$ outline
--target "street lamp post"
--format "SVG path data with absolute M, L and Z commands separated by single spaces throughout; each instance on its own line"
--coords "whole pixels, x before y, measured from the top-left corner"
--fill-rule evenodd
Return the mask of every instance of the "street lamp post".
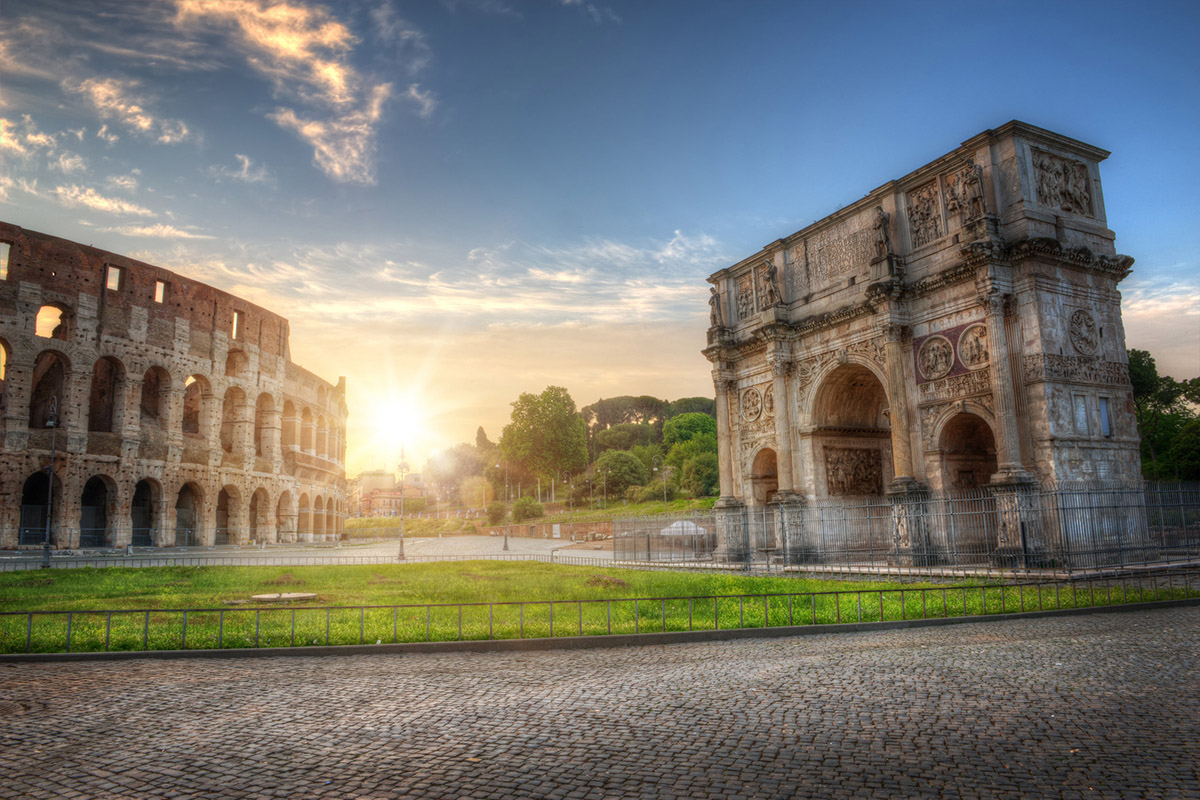
M 569 535 L 574 542 L 573 527 L 573 485 L 569 485 L 569 473 L 565 472 L 563 474 L 563 482 L 568 485 L 569 526 Z
M 51 523 L 53 512 L 53 482 L 55 470 L 56 454 L 57 406 L 57 395 L 50 398 L 49 414 L 46 426 L 52 430 L 52 443 L 50 464 L 47 468 L 48 482 L 48 497 L 42 561 L 41 568 L 50 568 L 51 534 Z
M 397 467 L 400 478 L 400 527 L 399 560 L 405 560 L 404 545 L 404 535 L 405 521 L 404 514 L 405 510 L 404 505 L 404 494 L 406 478 L 409 472 L 409 466 L 404 457 L 404 452 L 402 448 L 401 457 L 401 461 Z
M 602 483 L 603 499 L 602 501 L 604 510 L 608 509 L 607 508 L 607 493 L 606 482 L 608 470 L 602 470 L 601 473 L 602 479 Z
M 657 455 L 653 457 L 653 463 L 655 464 L 654 471 L 659 472 L 662 478 L 664 501 L 664 513 L 668 513 L 667 498 L 667 471 L 662 456 Z
M 504 457 L 505 483 L 505 522 L 503 548 L 504 551 L 509 551 L 509 480 L 507 454 Z M 496 464 L 496 469 L 500 468 L 501 464 Z

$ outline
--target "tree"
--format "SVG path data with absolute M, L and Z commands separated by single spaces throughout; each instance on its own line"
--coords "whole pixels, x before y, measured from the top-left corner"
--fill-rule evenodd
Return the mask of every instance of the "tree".
M 1131 349 L 1129 353 L 1129 367 L 1141 446 L 1144 476 L 1153 479 L 1182 479 L 1181 471 L 1186 471 L 1190 451 L 1186 438 L 1181 442 L 1189 423 L 1198 418 L 1194 406 L 1200 391 L 1200 380 L 1177 381 L 1169 376 L 1160 376 L 1154 359 L 1147 351 Z M 1183 457 L 1184 465 L 1175 460 L 1177 455 Z
M 588 455 L 585 423 L 576 411 L 575 403 L 565 388 L 550 385 L 539 395 L 524 393 L 513 403 L 511 422 L 505 426 L 500 441 L 500 448 L 510 461 L 519 464 L 531 473 L 547 482 L 565 472 L 577 473 L 587 467 Z
M 684 463 L 680 484 L 695 497 L 704 497 L 716 494 L 719 482 L 719 473 L 718 458 L 715 453 L 700 453 Z
M 695 412 L 688 412 L 672 418 L 665 422 L 663 428 L 663 446 L 669 449 L 676 444 L 688 441 L 699 435 L 711 434 L 715 442 L 717 434 L 716 419 L 706 414 Z
M 472 497 L 461 495 L 458 490 L 467 478 L 480 474 L 484 466 L 483 457 L 476 448 L 468 444 L 462 443 L 433 455 L 426 464 L 424 474 L 437 486 L 439 493 L 447 499 L 469 504 L 475 501 Z
M 485 452 L 494 448 L 496 445 L 489 440 L 483 427 L 479 426 L 477 429 L 475 440 L 475 448 L 481 452 Z
M 689 397 L 670 402 L 666 414 L 667 419 L 687 413 L 693 412 L 706 414 L 715 418 L 715 399 L 707 397 Z
M 484 508 L 497 496 L 492 483 L 482 476 L 476 475 L 464 479 L 459 486 L 459 501 L 465 506 Z
M 491 525 L 496 525 L 505 519 L 506 511 L 506 504 L 502 501 L 497 500 L 489 504 L 486 511 L 488 520 Z
M 630 485 L 643 485 L 648 479 L 648 471 L 644 464 L 631 452 L 623 450 L 608 450 L 601 454 L 593 467 L 597 476 L 605 473 L 603 483 L 609 495 L 623 495 Z
M 600 453 L 606 450 L 628 450 L 637 445 L 650 444 L 656 440 L 656 432 L 651 425 L 643 423 L 620 423 L 610 428 L 596 432 L 595 438 L 597 449 Z

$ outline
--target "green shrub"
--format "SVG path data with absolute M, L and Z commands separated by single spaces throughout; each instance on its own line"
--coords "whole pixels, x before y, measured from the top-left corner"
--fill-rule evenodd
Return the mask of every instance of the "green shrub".
M 512 512 L 514 522 L 520 523 L 526 520 L 544 516 L 544 507 L 532 497 L 528 496 L 522 496 L 516 500 L 513 505 Z
M 506 504 L 502 501 L 494 501 L 487 506 L 487 517 L 489 524 L 494 525 L 498 524 L 505 519 L 506 511 Z

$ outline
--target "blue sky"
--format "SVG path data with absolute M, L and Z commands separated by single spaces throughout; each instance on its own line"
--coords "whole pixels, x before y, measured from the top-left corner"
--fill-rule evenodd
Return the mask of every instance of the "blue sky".
M 393 464 L 402 443 L 418 464 L 436 447 L 471 438 L 480 423 L 495 439 L 518 392 L 564 384 L 580 406 L 614 394 L 711 395 L 708 363 L 699 354 L 707 321 L 705 276 L 956 147 L 963 139 L 1017 117 L 1113 151 L 1101 167 L 1109 224 L 1118 233 L 1117 248 L 1138 260 L 1123 286 L 1128 344 L 1154 352 L 1164 372 L 1187 378 L 1200 373 L 1199 156 L 1194 145 L 1200 114 L 1200 4 L 1188 3 L 591 2 L 587 0 L 471 0 L 316 3 L 302 0 L 54 3 L 5 1 L 0 20 L 1 216 L 11 222 L 161 264 L 254 300 L 291 318 L 293 358 L 327 378 L 349 377 L 351 471 Z

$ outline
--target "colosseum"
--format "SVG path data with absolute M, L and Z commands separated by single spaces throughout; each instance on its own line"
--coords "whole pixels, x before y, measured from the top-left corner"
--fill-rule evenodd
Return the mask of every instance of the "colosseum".
M 143 262 L 0 222 L 0 549 L 43 545 L 48 536 L 53 548 L 161 547 L 332 540 L 342 534 L 345 511 L 345 378 L 333 385 L 290 362 L 288 320 L 228 293 Z

